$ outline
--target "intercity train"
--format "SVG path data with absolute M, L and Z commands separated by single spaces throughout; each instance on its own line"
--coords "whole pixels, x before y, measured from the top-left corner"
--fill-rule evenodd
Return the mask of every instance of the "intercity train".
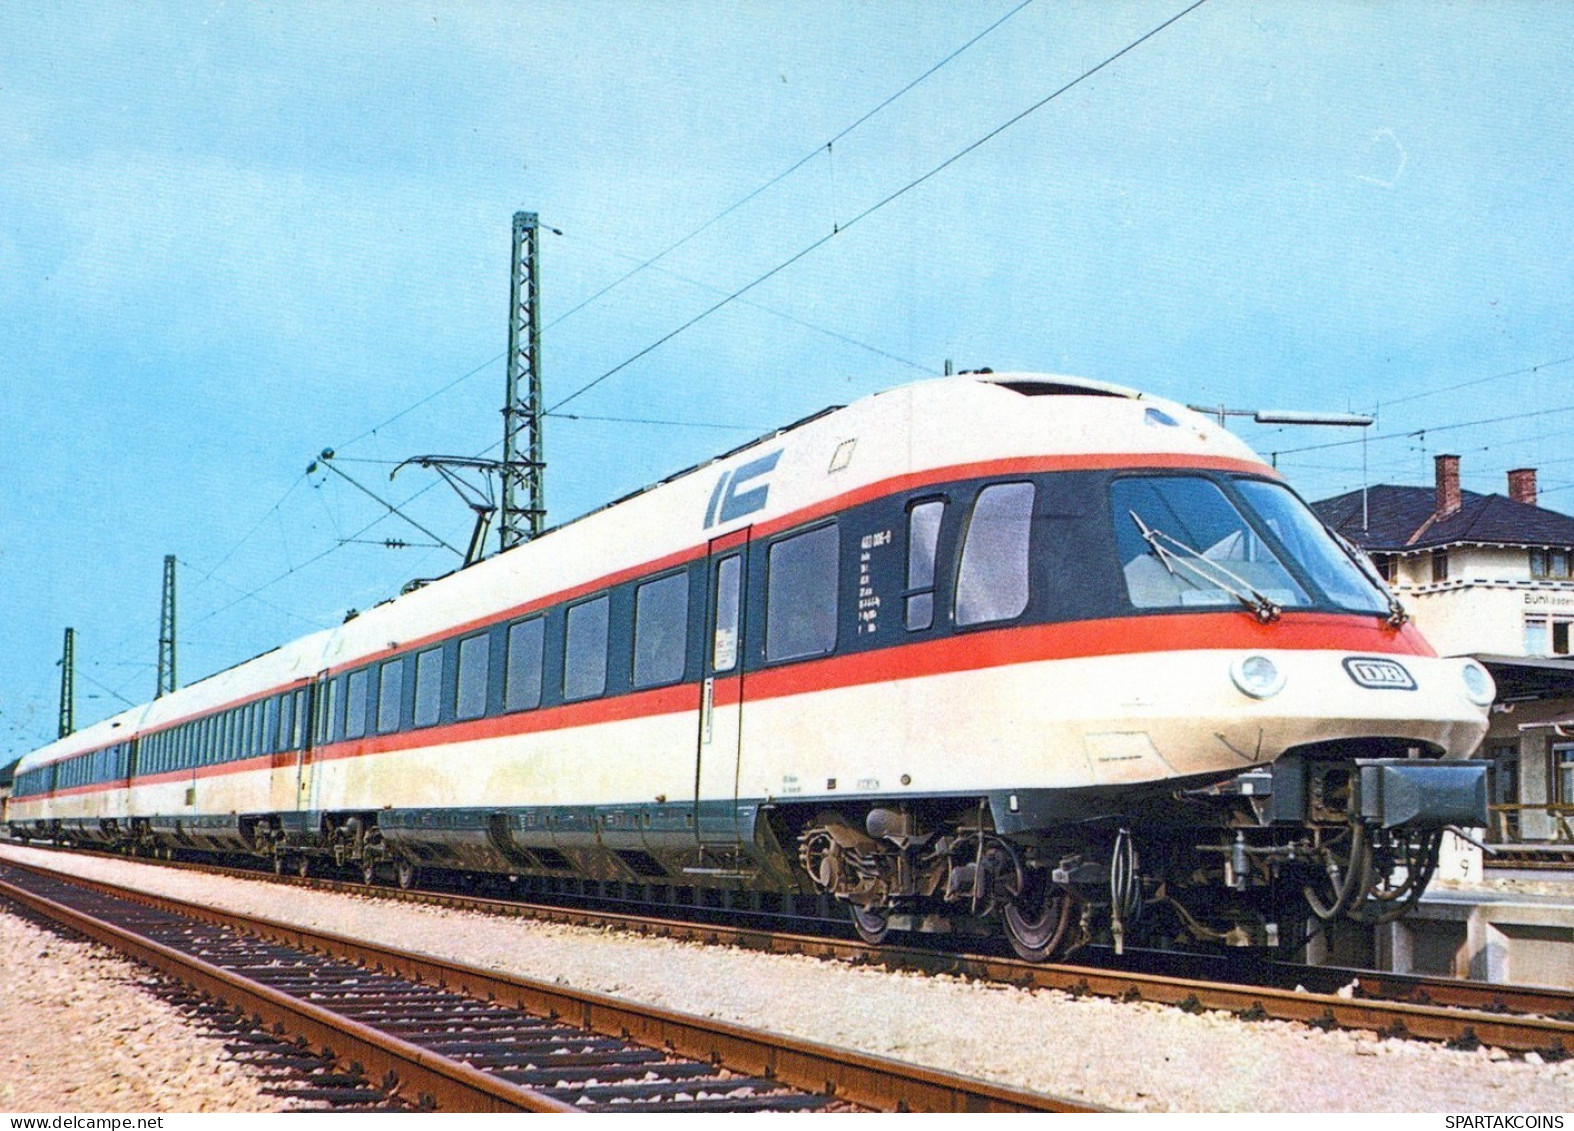
M 1475 661 L 1437 657 L 1360 553 L 1326 530 L 1277 472 L 1214 421 L 1177 403 L 1088 379 L 983 371 L 904 385 L 804 420 L 353 617 L 44 746 L 20 762 L 8 820 L 12 836 L 149 853 L 256 857 L 281 870 L 334 866 L 409 885 L 430 869 L 643 891 L 658 899 L 732 907 L 839 906 L 868 941 L 895 931 L 1001 932 L 1024 958 L 1053 959 L 1094 938 L 1272 945 L 1285 924 L 1392 918 L 1426 887 L 1444 829 L 1485 823 L 1485 768 L 1469 758 L 1483 736 L 1494 684 Z

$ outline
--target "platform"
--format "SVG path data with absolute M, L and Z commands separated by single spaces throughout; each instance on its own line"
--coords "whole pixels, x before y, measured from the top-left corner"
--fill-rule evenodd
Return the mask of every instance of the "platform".
M 1307 946 L 1307 961 L 1403 973 L 1433 974 L 1485 981 L 1574 988 L 1574 870 L 1510 873 L 1493 870 L 1479 881 L 1436 880 L 1417 907 L 1400 921 L 1375 927 L 1346 924 L 1313 939 Z

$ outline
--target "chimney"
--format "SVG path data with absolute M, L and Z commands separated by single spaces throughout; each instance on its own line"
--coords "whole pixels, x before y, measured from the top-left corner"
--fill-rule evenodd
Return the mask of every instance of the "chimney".
M 1444 454 L 1435 456 L 1436 500 L 1436 519 L 1443 520 L 1458 512 L 1462 504 L 1459 474 L 1460 456 Z
M 1537 504 L 1537 471 L 1533 468 L 1512 469 L 1507 473 L 1509 497 L 1515 501 L 1533 506 Z

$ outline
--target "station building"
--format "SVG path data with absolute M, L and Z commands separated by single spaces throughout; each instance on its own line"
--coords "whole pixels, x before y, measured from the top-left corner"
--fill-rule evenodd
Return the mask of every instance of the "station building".
M 1507 494 L 1480 494 L 1460 488 L 1460 456 L 1437 455 L 1433 487 L 1373 486 L 1312 504 L 1324 522 L 1367 553 L 1440 655 L 1471 655 L 1487 667 L 1499 686 L 1490 729 L 1478 756 L 1493 760 L 1493 826 L 1488 838 L 1499 843 L 1570 842 L 1574 814 L 1574 517 L 1539 506 L 1536 469 L 1508 471 Z

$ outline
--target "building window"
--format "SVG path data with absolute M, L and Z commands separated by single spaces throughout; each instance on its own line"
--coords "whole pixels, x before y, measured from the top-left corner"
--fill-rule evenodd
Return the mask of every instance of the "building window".
M 945 504 L 942 500 L 929 500 L 915 505 L 908 511 L 908 545 L 905 608 L 905 627 L 911 632 L 932 627 L 934 609 L 935 563 L 938 541 Z
M 1432 574 L 1432 582 L 1438 582 L 1446 581 L 1449 576 L 1449 556 L 1446 550 L 1439 549 L 1433 551 L 1431 556 Z
M 565 700 L 585 699 L 603 694 L 606 686 L 609 609 L 609 598 L 605 595 L 572 607 L 567 612 L 566 628 L 563 693 Z
M 1546 615 L 1537 615 L 1525 617 L 1525 653 L 1530 656 L 1571 655 L 1571 639 L 1574 635 L 1574 617 Z
M 1397 581 L 1398 573 L 1398 556 L 1393 554 L 1379 554 L 1370 555 L 1373 565 L 1381 578 L 1386 582 L 1392 584 Z
M 676 682 L 682 678 L 685 665 L 685 648 L 688 617 L 688 575 L 679 573 L 641 584 L 636 592 L 633 674 L 633 687 L 643 688 Z
M 957 576 L 956 623 L 962 626 L 1017 618 L 1027 607 L 1029 587 L 1029 547 L 1034 488 L 1031 482 L 989 485 L 979 494 L 970 517 Z
M 1574 745 L 1560 744 L 1552 746 L 1552 793 L 1554 805 L 1574 805 Z
M 1531 577 L 1540 580 L 1567 580 L 1571 578 L 1571 564 L 1574 564 L 1574 555 L 1566 548 L 1534 548 L 1529 551 Z
M 837 629 L 839 558 L 839 534 L 834 523 L 783 539 L 771 545 L 768 556 L 766 608 L 766 660 L 773 661 L 796 659 L 827 654 L 835 648 Z

